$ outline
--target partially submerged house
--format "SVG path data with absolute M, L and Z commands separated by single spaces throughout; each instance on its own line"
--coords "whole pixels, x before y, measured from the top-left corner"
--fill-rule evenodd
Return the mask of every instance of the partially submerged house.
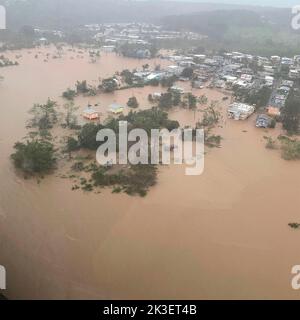
M 99 113 L 92 108 L 91 107 L 87 107 L 83 112 L 82 115 L 85 119 L 90 120 L 98 120 L 100 118 Z
M 152 94 L 152 99 L 156 101 L 160 101 L 158 100 L 162 97 L 162 93 L 158 92 L 156 92 Z
M 179 87 L 174 85 L 175 86 L 173 86 L 169 89 L 173 92 L 179 93 L 180 94 L 184 94 L 184 92 L 185 92 L 183 88 Z
M 167 73 L 171 76 L 180 76 L 183 70 L 183 67 L 182 67 L 175 65 L 171 65 L 166 68 Z
M 116 103 L 113 103 L 113 104 L 109 106 L 109 111 L 114 114 L 119 114 L 123 113 L 124 109 L 124 107 L 123 106 Z
M 154 80 L 158 81 L 162 80 L 162 79 L 165 75 L 165 73 L 163 72 L 154 72 L 150 73 L 146 78 L 146 81 L 154 81 Z
M 271 127 L 273 122 L 273 118 L 272 118 L 269 116 L 265 114 L 262 114 L 258 115 L 258 116 L 256 120 L 256 127 L 259 128 L 269 128 Z
M 230 105 L 227 112 L 228 118 L 236 120 L 245 120 L 252 115 L 255 111 L 255 107 L 250 105 L 245 104 L 236 102 Z

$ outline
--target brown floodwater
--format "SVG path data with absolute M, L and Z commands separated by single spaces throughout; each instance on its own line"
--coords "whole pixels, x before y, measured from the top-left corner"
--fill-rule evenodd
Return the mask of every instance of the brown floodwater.
M 209 150 L 206 156 L 204 174 L 200 176 L 185 176 L 185 167 L 172 165 L 160 168 L 157 185 L 143 198 L 112 194 L 110 190 L 105 190 L 98 194 L 71 191 L 72 182 L 54 175 L 46 178 L 39 184 L 34 180 L 25 180 L 16 173 L 9 159 L 15 141 L 19 140 L 26 134 L 25 123 L 28 118 L 28 111 L 34 103 L 43 103 L 49 97 L 61 103 L 60 95 L 68 87 L 72 87 L 77 80 L 87 80 L 92 83 L 117 71 L 140 67 L 146 62 L 119 57 L 113 54 L 104 54 L 96 64 L 91 64 L 87 55 L 68 52 L 60 59 L 51 59 L 44 63 L 46 49 L 10 53 L 10 58 L 21 53 L 20 66 L 0 69 L 5 79 L 0 85 L 0 149 L 0 264 L 6 267 L 8 276 L 6 293 L 9 298 L 49 299 L 145 299 L 215 299 L 254 298 L 259 299 L 286 298 L 299 299 L 300 292 L 293 291 L 290 284 L 292 266 L 300 263 L 300 233 L 289 228 L 288 222 L 299 222 L 300 163 L 283 161 L 278 151 L 266 150 L 264 136 L 272 133 L 254 128 L 254 116 L 245 122 L 224 121 L 223 128 L 218 129 L 223 138 L 222 148 Z M 141 103 L 142 109 L 148 107 L 147 95 L 161 89 L 148 87 L 140 89 L 132 89 L 90 98 L 78 98 L 75 103 L 83 108 L 88 103 L 99 103 L 99 110 L 104 116 L 107 112 L 107 106 L 114 101 L 125 104 L 130 96 L 135 95 Z M 183 110 L 175 110 L 170 113 L 170 118 L 179 120 L 182 125 L 193 124 L 201 114 Z M 205 89 L 194 91 L 199 95 L 204 93 L 212 100 L 221 100 L 223 94 L 213 90 Z M 157 60 L 149 63 L 165 65 L 166 61 Z M 224 110 L 229 102 L 221 102 Z M 33 57 L 40 50 L 39 59 Z M 272 135 L 280 134 L 278 129 Z

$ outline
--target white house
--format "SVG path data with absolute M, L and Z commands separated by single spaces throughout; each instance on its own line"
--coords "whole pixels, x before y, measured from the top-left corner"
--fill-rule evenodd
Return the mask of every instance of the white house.
M 255 107 L 253 106 L 241 103 L 234 103 L 229 106 L 227 113 L 229 119 L 240 120 L 245 120 L 252 115 L 255 111 Z
M 169 73 L 171 75 L 180 76 L 183 70 L 183 68 L 179 66 L 175 65 L 170 65 L 172 66 L 168 66 L 166 70 L 168 74 Z
M 300 73 L 299 70 L 295 69 L 291 69 L 289 72 L 289 78 L 294 79 L 298 79 L 300 77 Z

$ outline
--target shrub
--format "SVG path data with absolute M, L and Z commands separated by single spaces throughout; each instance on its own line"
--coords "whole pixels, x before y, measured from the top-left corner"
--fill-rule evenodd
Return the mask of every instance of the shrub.
M 62 94 L 63 98 L 64 98 L 68 100 L 72 100 L 74 99 L 76 95 L 76 91 L 73 90 L 69 88 Z
M 276 141 L 270 137 L 266 137 L 267 142 L 266 144 L 266 148 L 269 149 L 275 149 L 276 147 Z
M 129 98 L 128 103 L 127 101 L 127 106 L 131 108 L 135 108 L 134 109 L 138 108 L 139 104 L 136 98 L 137 97 L 132 96 L 134 97 Z
M 282 141 L 282 147 L 281 145 L 282 155 L 283 159 L 288 160 L 296 160 L 300 159 L 300 141 L 286 139 Z
M 15 144 L 14 148 L 16 152 L 10 156 L 13 159 L 15 167 L 18 168 L 27 173 L 45 173 L 49 171 L 54 168 L 56 161 L 54 154 L 55 150 L 53 144 L 47 141 L 39 140 L 32 140 L 25 143 L 19 142 Z

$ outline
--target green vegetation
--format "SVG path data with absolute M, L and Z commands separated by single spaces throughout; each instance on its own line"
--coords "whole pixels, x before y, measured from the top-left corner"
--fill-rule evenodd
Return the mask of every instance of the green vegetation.
M 145 196 L 148 190 L 151 186 L 155 185 L 157 177 L 157 170 L 156 166 L 150 165 L 139 165 L 127 167 L 121 167 L 116 173 L 113 166 L 104 167 L 93 164 L 85 167 L 82 162 L 77 162 L 71 168 L 76 172 L 91 172 L 91 180 L 81 180 L 80 184 L 83 190 L 90 191 L 97 187 L 114 187 L 113 192 L 124 192 L 130 195 L 136 195 Z M 137 112 L 132 111 L 126 116 L 120 116 L 119 119 L 110 119 L 104 126 L 91 123 L 84 125 L 79 133 L 78 142 L 72 140 L 72 146 L 93 150 L 97 149 L 101 142 L 96 142 L 96 135 L 99 130 L 103 128 L 109 128 L 114 129 L 117 134 L 118 130 L 118 121 L 123 120 L 128 122 L 130 128 L 143 128 L 149 132 L 153 129 L 165 128 L 172 130 L 179 127 L 179 123 L 168 119 L 168 114 L 157 108 L 153 108 L 150 110 L 145 110 Z
M 76 96 L 76 91 L 69 88 L 62 94 L 63 98 L 64 98 L 68 100 L 73 100 Z
M 266 137 L 267 142 L 266 143 L 266 148 L 268 149 L 272 149 L 270 150 L 276 149 L 276 140 L 275 140 L 271 137 Z
M 131 86 L 133 85 L 134 77 L 133 73 L 126 69 L 122 71 L 121 74 L 122 77 L 124 82 L 128 85 Z
M 176 76 L 170 76 L 172 77 L 163 78 L 161 81 L 161 83 L 162 87 L 166 87 L 168 88 L 172 87 L 177 80 L 178 80 Z
M 116 170 L 115 166 L 99 166 L 95 163 L 85 166 L 82 161 L 73 163 L 72 170 L 76 172 L 87 172 L 91 173 L 90 179 L 80 179 L 81 188 L 85 191 L 91 191 L 96 187 L 113 187 L 113 193 L 125 192 L 130 195 L 136 195 L 145 196 L 149 188 L 155 184 L 157 179 L 157 167 L 152 165 L 136 165 L 128 167 L 121 167 Z M 129 128 L 142 128 L 150 133 L 152 129 L 157 129 L 166 128 L 169 130 L 177 129 L 180 123 L 168 119 L 167 113 L 158 108 L 153 108 L 149 110 L 137 111 L 132 111 L 126 116 L 121 116 L 117 119 L 109 119 L 104 125 L 89 123 L 83 126 L 80 131 L 78 136 L 78 140 L 69 137 L 67 150 L 70 152 L 75 151 L 81 148 L 91 150 L 95 150 L 100 146 L 101 142 L 96 142 L 96 136 L 99 130 L 105 128 L 113 129 L 118 137 L 118 131 L 119 121 L 127 121 Z M 75 185 L 74 190 L 78 189 Z
M 77 123 L 77 117 L 75 113 L 79 108 L 80 107 L 76 107 L 73 102 L 71 102 L 64 105 L 65 112 L 66 111 L 64 119 L 65 121 L 64 126 L 71 129 L 76 129 L 78 128 Z
M 190 14 L 169 16 L 163 19 L 164 25 L 172 30 L 187 30 L 203 34 L 209 37 L 198 42 L 198 46 L 205 49 L 199 51 L 199 53 L 214 52 L 216 53 L 224 51 L 235 51 L 246 52 L 250 54 L 264 56 L 278 55 L 281 56 L 293 56 L 299 53 L 300 40 L 298 34 L 292 31 L 290 27 L 291 17 L 290 12 L 285 9 L 281 9 L 276 12 L 272 9 L 265 8 L 260 12 L 252 10 L 219 10 Z M 178 41 L 172 45 L 180 48 L 184 48 L 184 44 Z M 185 48 L 192 47 L 191 43 L 185 41 Z
M 89 91 L 87 83 L 87 81 L 85 80 L 81 81 L 77 81 L 76 86 L 76 90 L 77 94 L 84 94 L 88 92 Z
M 168 90 L 168 92 L 161 95 L 158 102 L 158 107 L 162 109 L 167 111 L 173 107 L 175 107 L 179 106 L 184 108 L 188 108 L 191 110 L 196 111 L 197 109 L 197 105 L 198 101 L 197 97 L 190 93 L 183 95 L 183 99 L 182 95 L 179 91 L 175 90 Z M 150 102 L 154 102 L 152 97 L 151 94 L 148 98 Z
M 108 93 L 112 93 L 113 92 L 118 88 L 118 84 L 115 78 L 111 77 L 113 78 L 108 78 L 103 80 L 102 83 L 101 88 L 102 88 L 104 92 Z
M 167 93 L 162 94 L 160 98 L 158 106 L 162 109 L 164 110 L 168 110 L 172 108 L 173 106 L 173 97 L 171 92 L 167 92 Z
M 293 229 L 299 229 L 300 228 L 300 224 L 298 223 L 289 223 L 288 226 Z
M 96 140 L 96 138 L 97 132 L 103 128 L 103 126 L 99 124 L 98 125 L 93 123 L 87 123 L 82 127 L 78 137 L 78 139 L 80 147 L 92 150 L 96 150 L 98 148 L 99 144 Z
M 300 98 L 295 96 L 292 92 L 286 103 L 286 105 L 282 112 L 283 120 L 283 125 L 284 129 L 286 129 L 289 134 L 295 134 L 299 133 L 300 129 Z
M 129 125 L 133 128 L 144 128 L 149 134 L 151 131 L 151 129 L 157 129 L 174 127 L 179 128 L 179 123 L 172 121 L 168 119 L 168 114 L 162 110 L 154 107 L 154 108 L 146 110 L 138 111 L 139 112 L 132 111 L 126 116 L 120 116 L 120 120 L 128 121 Z
M 20 64 L 16 61 L 14 62 L 10 60 L 2 55 L 0 57 L 0 68 L 5 67 L 12 66 L 16 66 Z
M 142 45 L 138 44 L 137 44 L 126 43 L 121 45 L 117 48 L 117 52 L 121 54 L 126 57 L 141 59 L 153 58 L 157 55 L 158 51 L 158 48 L 153 44 Z
M 49 99 L 45 105 L 35 104 L 30 112 L 33 116 L 29 123 L 28 127 L 37 129 L 37 131 L 29 132 L 29 138 L 27 138 L 26 143 L 18 142 L 14 145 L 15 152 L 11 156 L 12 159 L 16 168 L 21 170 L 26 174 L 31 174 L 29 175 L 49 173 L 54 168 L 56 163 L 55 152 L 56 151 L 52 142 L 52 136 L 49 131 L 58 121 L 56 108 L 57 106 L 56 102 Z
M 11 156 L 12 159 L 16 168 L 21 169 L 25 173 L 29 174 L 33 174 L 37 173 L 40 174 L 47 173 L 54 168 L 56 161 L 54 154 L 55 152 L 53 144 L 47 141 L 41 140 L 32 140 L 25 143 L 17 142 L 14 147 L 15 151 Z
M 197 97 L 192 94 L 193 93 L 188 93 L 187 96 L 188 105 L 189 109 L 190 109 L 194 110 L 197 106 Z
M 222 137 L 218 135 L 215 135 L 211 133 L 214 128 L 219 125 L 219 124 L 222 119 L 221 113 L 217 101 L 213 101 L 201 112 L 203 112 L 203 116 L 201 121 L 196 124 L 196 129 L 203 129 L 204 131 L 205 145 L 211 148 L 214 147 L 220 147 Z M 205 101 L 205 98 L 203 97 L 203 101 Z
M 127 103 L 127 106 L 131 108 L 135 109 L 139 107 L 139 104 L 136 97 L 132 96 L 134 97 L 130 97 Z
M 281 139 L 282 146 L 281 144 L 282 155 L 283 159 L 288 160 L 299 160 L 300 158 L 300 141 L 294 140 L 287 138 L 283 139 Z
M 30 113 L 31 115 L 32 113 L 33 117 L 29 122 L 28 127 L 33 128 L 38 128 L 38 130 L 47 130 L 52 128 L 54 124 L 56 124 L 58 120 L 57 115 L 56 106 L 57 108 L 57 103 L 49 99 L 48 99 L 47 103 L 43 105 L 39 104 L 35 104 L 31 110 L 30 109 Z
M 267 87 L 263 87 L 259 89 L 255 90 L 251 89 L 244 89 L 236 87 L 234 87 L 233 90 L 233 94 L 235 98 L 239 101 L 255 106 L 258 108 L 266 107 L 268 103 L 271 96 L 272 91 L 271 89 Z
M 126 171 L 122 170 L 115 174 L 110 174 L 107 168 L 100 167 L 93 172 L 92 177 L 95 186 L 105 187 L 108 186 L 113 186 L 115 193 L 117 189 L 119 193 L 122 191 L 130 195 L 136 195 L 145 196 L 150 187 L 154 186 L 156 184 L 157 170 L 156 166 L 148 165 L 136 165 L 129 168 L 131 169 Z
M 80 147 L 78 140 L 77 140 L 73 137 L 67 137 L 66 147 L 66 151 L 69 155 L 69 158 L 71 158 L 71 154 L 73 151 L 77 151 Z
M 188 67 L 183 70 L 181 75 L 182 77 L 192 79 L 194 72 L 193 68 Z

